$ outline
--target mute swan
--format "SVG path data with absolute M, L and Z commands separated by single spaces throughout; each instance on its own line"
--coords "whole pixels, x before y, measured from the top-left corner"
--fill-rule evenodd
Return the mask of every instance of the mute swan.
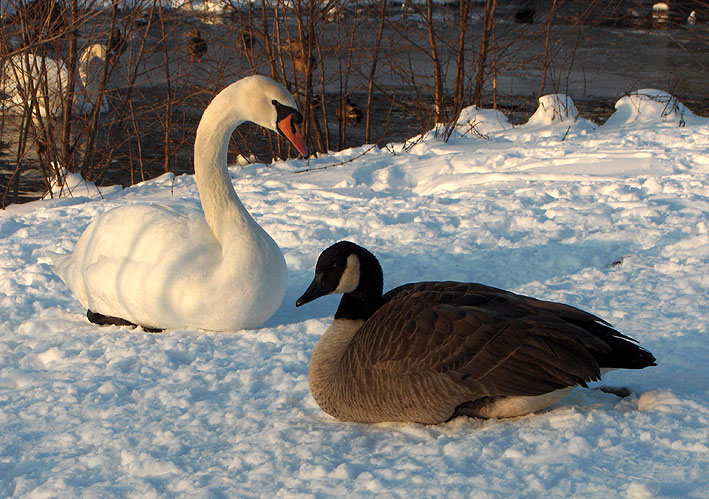
M 67 67 L 63 61 L 32 54 L 20 54 L 10 58 L 3 67 L 3 78 L 1 90 L 10 96 L 9 110 L 21 114 L 34 96 L 37 100 L 35 108 L 41 117 L 60 116 L 69 78 Z M 81 86 L 77 85 L 74 102 L 74 109 L 81 114 L 91 112 L 99 94 L 99 84 L 107 56 L 106 46 L 99 44 L 92 44 L 83 51 L 79 59 L 78 70 Z M 108 111 L 108 103 L 104 95 L 100 112 Z
M 222 331 L 256 328 L 270 318 L 280 306 L 286 290 L 287 271 L 284 258 L 277 244 L 253 219 L 240 201 L 232 185 L 226 162 L 228 145 L 232 133 L 239 124 L 249 121 L 282 134 L 304 155 L 308 153 L 299 129 L 302 118 L 292 97 L 282 85 L 264 76 L 250 76 L 230 85 L 219 93 L 205 110 L 197 130 L 194 151 L 195 176 L 203 211 L 193 206 L 133 205 L 118 207 L 103 214 L 91 223 L 77 243 L 73 253 L 55 260 L 55 271 L 88 310 L 89 319 L 101 323 L 139 324 L 147 328 L 193 327 L 207 330 Z
M 599 378 L 606 370 L 622 368 L 639 369 L 656 364 L 653 355 L 594 315 L 567 305 L 538 300 L 476 283 L 440 282 L 421 282 L 400 286 L 382 296 L 382 270 L 375 256 L 365 249 L 350 242 L 342 241 L 325 250 L 317 261 L 314 280 L 295 306 L 300 306 L 326 294 L 344 293 L 331 325 L 317 343 L 310 362 L 309 375 L 310 389 L 315 400 L 324 411 L 338 419 L 361 422 L 404 421 L 435 424 L 463 415 L 478 417 L 513 417 L 541 410 L 561 399 L 576 386 Z

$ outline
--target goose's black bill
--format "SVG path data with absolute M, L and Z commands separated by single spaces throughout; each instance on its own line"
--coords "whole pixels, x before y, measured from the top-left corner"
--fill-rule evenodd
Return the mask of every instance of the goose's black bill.
M 296 307 L 298 307 L 330 293 L 331 291 L 321 284 L 321 283 L 316 277 L 311 283 L 307 290 L 304 293 L 296 302 Z

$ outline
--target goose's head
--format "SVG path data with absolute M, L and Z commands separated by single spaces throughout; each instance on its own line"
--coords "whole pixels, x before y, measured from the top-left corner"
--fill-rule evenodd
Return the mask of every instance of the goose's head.
M 345 295 L 335 318 L 342 317 L 344 311 L 348 318 L 366 318 L 378 308 L 381 302 L 383 283 L 383 276 L 381 267 L 375 256 L 364 248 L 348 241 L 341 241 L 324 250 L 318 259 L 315 270 L 315 277 L 306 291 L 296 302 L 296 306 L 300 306 L 326 295 L 334 293 L 341 293 Z M 343 309 L 343 303 L 348 305 Z
M 289 141 L 298 151 L 303 156 L 308 157 L 308 151 L 300 129 L 303 118 L 292 96 L 283 85 L 267 77 L 259 75 L 254 75 L 242 79 L 226 88 L 222 93 L 234 95 L 229 100 L 239 106 L 239 114 L 242 119 L 274 131 Z

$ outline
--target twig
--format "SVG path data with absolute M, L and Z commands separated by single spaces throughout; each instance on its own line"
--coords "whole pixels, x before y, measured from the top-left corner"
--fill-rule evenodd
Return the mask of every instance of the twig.
M 304 169 L 295 171 L 294 173 L 303 173 L 313 171 L 317 171 L 327 169 L 334 167 L 343 165 L 351 162 L 363 156 L 375 147 L 378 147 L 374 144 L 369 146 L 369 147 L 359 154 L 345 161 L 340 162 L 324 166 Z

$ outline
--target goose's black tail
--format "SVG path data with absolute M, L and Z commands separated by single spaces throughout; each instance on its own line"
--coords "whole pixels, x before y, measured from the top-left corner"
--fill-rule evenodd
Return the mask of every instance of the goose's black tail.
M 603 351 L 596 351 L 592 352 L 598 363 L 601 368 L 641 369 L 647 367 L 656 365 L 656 359 L 652 353 L 640 346 L 636 340 L 622 334 L 605 324 L 598 322 L 594 322 L 590 328 L 588 323 L 584 324 L 585 329 L 608 345 L 610 349 Z

